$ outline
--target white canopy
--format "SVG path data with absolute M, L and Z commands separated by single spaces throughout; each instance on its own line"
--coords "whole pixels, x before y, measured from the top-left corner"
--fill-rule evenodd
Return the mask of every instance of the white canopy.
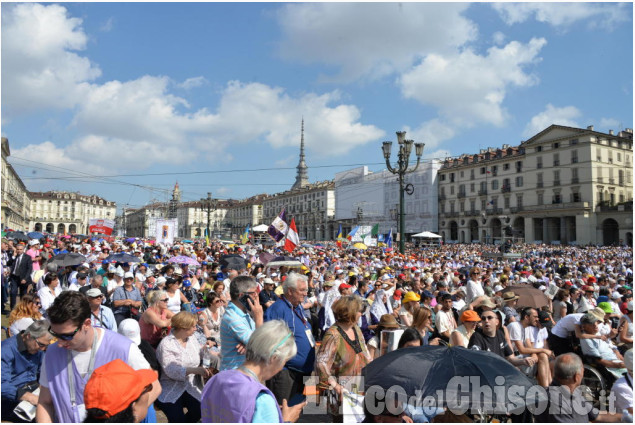
M 426 231 L 413 235 L 412 236 L 412 237 L 423 238 L 442 238 L 442 236 L 433 233 L 428 231 Z
M 266 232 L 268 229 L 270 227 L 264 224 L 263 224 L 253 227 L 253 231 L 256 232 Z

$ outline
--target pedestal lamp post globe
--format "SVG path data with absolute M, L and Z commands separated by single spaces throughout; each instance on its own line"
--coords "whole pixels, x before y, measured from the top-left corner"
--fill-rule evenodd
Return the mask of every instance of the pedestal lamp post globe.
M 384 141 L 382 149 L 388 170 L 393 174 L 397 174 L 399 181 L 399 204 L 400 208 L 399 215 L 399 250 L 402 255 L 405 251 L 405 235 L 404 200 L 404 178 L 405 174 L 413 172 L 418 168 L 425 144 L 423 143 L 416 143 L 412 140 L 405 140 L 406 131 L 396 132 L 399 149 L 397 165 L 395 167 L 391 166 L 390 161 L 392 141 Z M 409 159 L 412 149 L 414 143 L 417 162 L 413 168 L 408 169 L 409 163 Z

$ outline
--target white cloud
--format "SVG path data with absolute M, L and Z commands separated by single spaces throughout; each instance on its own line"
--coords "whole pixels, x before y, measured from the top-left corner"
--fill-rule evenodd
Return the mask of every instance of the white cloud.
M 384 132 L 374 126 L 359 123 L 360 113 L 356 106 L 341 104 L 339 93 L 335 92 L 319 95 L 311 93 L 291 98 L 283 89 L 256 83 L 230 82 L 222 92 L 218 108 L 214 114 L 206 109 L 190 111 L 187 100 L 168 93 L 169 78 L 145 76 L 128 82 L 111 81 L 100 86 L 93 86 L 78 107 L 73 123 L 80 136 L 65 147 L 57 147 L 50 159 L 42 158 L 43 163 L 52 164 L 65 157 L 70 161 L 91 161 L 117 169 L 132 167 L 146 168 L 156 164 L 184 164 L 199 156 L 217 156 L 222 153 L 225 160 L 230 161 L 232 156 L 226 151 L 233 145 L 244 145 L 250 143 L 266 143 L 276 148 L 299 145 L 300 121 L 302 114 L 312 119 L 305 121 L 305 137 L 307 149 L 313 149 L 316 157 L 338 155 L 383 136 Z M 50 147 L 47 141 L 42 147 L 46 152 Z
M 594 3 L 572 2 L 547 2 L 535 3 L 492 3 L 492 7 L 497 11 L 505 23 L 509 25 L 525 22 L 533 17 L 537 21 L 549 24 L 555 27 L 568 27 L 580 21 L 589 19 L 589 28 L 601 27 L 609 29 L 618 23 L 628 21 L 629 17 L 628 8 L 632 7 L 630 3 Z
M 215 193 L 219 195 L 224 195 L 231 192 L 231 189 L 226 187 L 221 187 L 217 189 L 216 189 Z
M 317 156 L 331 156 L 343 154 L 356 147 L 378 139 L 384 135 L 383 131 L 374 126 L 361 124 L 359 120 L 361 115 L 357 107 L 350 105 L 340 104 L 340 94 L 336 91 L 319 95 L 314 93 L 308 93 L 294 98 L 285 93 L 283 89 L 258 83 L 243 83 L 235 81 L 229 83 L 223 94 L 218 111 L 218 124 L 216 129 L 235 143 L 243 143 L 257 138 L 275 147 L 299 146 L 299 124 L 302 116 L 311 118 L 305 120 L 305 142 L 307 149 L 312 149 Z
M 87 38 L 81 26 L 82 21 L 77 18 L 68 17 L 66 9 L 58 5 L 44 5 L 32 3 L 21 3 L 2 6 L 2 107 L 3 122 L 10 120 L 12 116 L 44 108 L 71 108 L 91 90 L 89 82 L 100 76 L 101 71 L 86 58 L 73 52 L 85 49 Z
M 100 174 L 106 171 L 99 165 L 87 167 L 85 160 L 78 156 L 72 156 L 68 155 L 68 149 L 58 147 L 53 143 L 48 141 L 38 144 L 30 144 L 21 148 L 12 148 L 11 157 L 19 161 L 27 159 L 29 164 L 34 163 L 67 169 L 72 171 L 83 172 L 91 174 Z M 65 174 L 60 171 L 55 171 L 55 174 Z M 74 173 L 69 173 L 69 175 L 77 175 Z M 93 155 L 99 153 L 94 151 Z
M 421 124 L 420 126 L 413 130 L 406 126 L 407 138 L 415 141 L 415 143 L 421 142 L 425 143 L 424 156 L 426 156 L 426 152 L 436 148 L 440 146 L 442 142 L 452 139 L 456 134 L 455 128 L 445 123 L 438 119 L 432 119 Z
M 200 87 L 210 83 L 204 77 L 200 76 L 196 77 L 186 79 L 183 83 L 178 84 L 178 87 L 182 88 L 186 90 L 191 90 L 189 89 Z
M 280 44 L 280 53 L 285 58 L 307 63 L 323 63 L 341 68 L 336 80 L 349 81 L 362 77 L 374 78 L 405 70 L 421 57 L 430 53 L 445 54 L 476 38 L 477 29 L 474 23 L 461 15 L 470 4 L 446 3 L 334 3 L 296 3 L 283 6 L 277 15 L 284 37 Z
M 491 47 L 485 56 L 481 56 L 469 49 L 456 54 L 446 56 L 434 54 L 429 55 L 417 66 L 410 71 L 403 74 L 398 81 L 404 96 L 438 108 L 441 117 L 450 124 L 459 127 L 469 127 L 477 123 L 488 123 L 498 126 L 503 125 L 507 115 L 503 105 L 506 94 L 510 86 L 527 87 L 537 83 L 537 77 L 525 72 L 524 68 L 539 61 L 538 54 L 547 41 L 542 38 L 534 38 L 527 45 L 514 40 L 503 47 Z
M 610 129 L 614 130 L 618 132 L 622 130 L 622 127 L 621 123 L 618 119 L 610 118 L 601 118 L 599 123 L 599 127 L 607 131 Z
M 492 39 L 494 43 L 494 44 L 499 45 L 499 46 L 504 44 L 506 37 L 504 33 L 498 31 L 493 34 Z
M 534 116 L 527 125 L 523 133 L 523 137 L 530 138 L 553 124 L 574 127 L 580 127 L 579 123 L 575 120 L 581 116 L 581 112 L 576 107 L 572 106 L 560 107 L 562 108 L 555 107 L 551 104 L 548 104 L 545 110 Z

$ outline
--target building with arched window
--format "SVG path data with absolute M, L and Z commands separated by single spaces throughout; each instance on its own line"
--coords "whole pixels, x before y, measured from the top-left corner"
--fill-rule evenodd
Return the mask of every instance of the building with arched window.
M 55 191 L 47 192 L 31 192 L 31 216 L 29 222 L 28 230 L 51 233 L 74 234 L 89 234 L 89 220 L 94 218 L 114 220 L 116 213 L 116 203 L 94 195 L 83 195 L 77 192 Z
M 526 242 L 565 244 L 632 244 L 633 220 L 632 206 L 633 196 L 633 131 L 627 129 L 616 134 L 610 129 L 608 133 L 596 132 L 592 125 L 584 129 L 554 125 L 516 146 L 503 145 L 499 148 L 482 149 L 476 154 L 467 154 L 445 160 L 439 172 L 439 231 L 446 242 L 501 242 L 506 233 Z
M 11 165 L 6 161 L 10 154 L 9 143 L 7 138 L 3 137 L 1 139 L 1 174 L 1 186 L 2 202 L 1 213 L 2 227 L 17 230 L 27 230 L 29 222 L 30 212 L 30 195 L 22 180 Z

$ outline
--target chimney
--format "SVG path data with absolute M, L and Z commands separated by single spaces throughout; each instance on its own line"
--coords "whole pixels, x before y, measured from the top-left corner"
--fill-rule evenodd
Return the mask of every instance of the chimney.
M 587 128 L 587 130 L 593 131 L 594 130 L 594 126 L 593 125 L 589 125 Z
M 609 131 L 609 135 L 614 135 L 614 132 L 611 128 Z

